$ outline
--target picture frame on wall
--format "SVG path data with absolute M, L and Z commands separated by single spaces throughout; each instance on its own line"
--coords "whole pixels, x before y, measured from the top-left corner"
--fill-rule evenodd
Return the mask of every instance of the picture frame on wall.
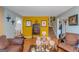
M 55 17 L 54 16 L 50 16 L 50 25 L 53 26 L 53 24 L 55 21 Z
M 78 25 L 78 14 L 75 15 L 71 16 L 70 15 L 68 22 L 70 26 L 74 25 Z
M 31 21 L 30 20 L 26 20 L 26 26 L 29 26 L 27 27 L 31 26 Z
M 45 27 L 46 25 L 46 20 L 42 20 L 42 26 Z

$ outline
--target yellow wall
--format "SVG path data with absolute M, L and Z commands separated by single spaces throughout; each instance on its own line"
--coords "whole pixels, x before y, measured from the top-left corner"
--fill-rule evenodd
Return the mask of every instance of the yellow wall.
M 46 36 L 48 36 L 48 16 L 23 16 L 22 24 L 23 34 L 25 38 L 31 38 L 32 36 L 32 25 L 31 27 L 27 27 L 26 24 L 26 20 L 30 20 L 32 23 L 33 24 L 34 24 L 36 20 L 37 20 L 37 21 L 40 25 L 40 36 L 42 36 L 42 31 L 46 31 Z M 42 27 L 41 24 L 42 20 L 46 20 L 47 23 L 45 24 L 47 24 L 46 27 Z
M 4 28 L 3 23 L 3 9 L 4 8 L 0 7 L 0 35 L 3 35 L 4 33 L 4 29 L 3 26 Z

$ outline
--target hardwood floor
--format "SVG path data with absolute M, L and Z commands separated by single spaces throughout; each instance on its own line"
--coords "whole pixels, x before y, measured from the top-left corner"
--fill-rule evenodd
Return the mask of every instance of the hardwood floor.
M 50 36 L 51 40 L 54 40 L 56 44 L 58 44 L 58 40 L 54 33 L 54 32 L 52 27 L 49 27 L 49 38 Z
M 36 41 L 35 38 L 31 38 L 33 39 L 25 39 L 24 42 L 24 47 L 23 45 L 24 49 L 23 47 L 23 52 L 28 52 L 31 45 L 34 44 L 35 44 Z
M 30 47 L 30 45 L 35 44 L 35 40 L 36 42 L 35 38 L 31 38 L 33 39 L 25 39 L 24 42 L 24 47 L 23 45 L 24 49 L 23 47 L 23 52 L 28 52 L 28 51 Z M 53 39 L 56 43 L 57 45 L 58 43 L 58 41 L 52 29 L 53 28 L 49 28 L 49 37 L 50 37 L 52 41 Z
M 49 27 L 49 37 L 53 38 L 57 38 L 56 37 L 55 35 L 52 27 Z

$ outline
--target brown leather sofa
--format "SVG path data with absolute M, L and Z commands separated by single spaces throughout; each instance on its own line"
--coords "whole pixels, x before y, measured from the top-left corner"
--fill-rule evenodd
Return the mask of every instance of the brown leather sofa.
M 66 33 L 66 44 L 70 45 L 71 46 L 76 46 L 76 44 L 77 44 L 79 39 L 79 35 L 74 33 Z
M 5 37 L 7 36 L 3 35 L 1 36 L 0 37 L 0 52 L 21 52 L 23 47 L 23 38 L 19 37 L 11 38 L 7 38 Z
M 66 33 L 65 42 L 63 43 L 58 44 L 58 47 L 61 48 L 62 51 L 64 51 L 72 52 L 79 51 L 75 48 L 77 44 L 79 39 L 79 35 L 74 33 Z

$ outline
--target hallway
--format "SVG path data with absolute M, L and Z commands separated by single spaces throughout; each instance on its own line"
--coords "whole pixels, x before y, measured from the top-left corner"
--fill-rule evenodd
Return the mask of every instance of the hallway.
M 49 37 L 51 37 L 53 39 L 57 39 L 55 35 L 52 27 L 49 27 Z
M 54 33 L 53 29 L 51 28 L 53 27 L 49 27 L 49 36 L 51 39 L 52 40 L 55 42 L 55 45 L 58 45 L 58 40 Z

